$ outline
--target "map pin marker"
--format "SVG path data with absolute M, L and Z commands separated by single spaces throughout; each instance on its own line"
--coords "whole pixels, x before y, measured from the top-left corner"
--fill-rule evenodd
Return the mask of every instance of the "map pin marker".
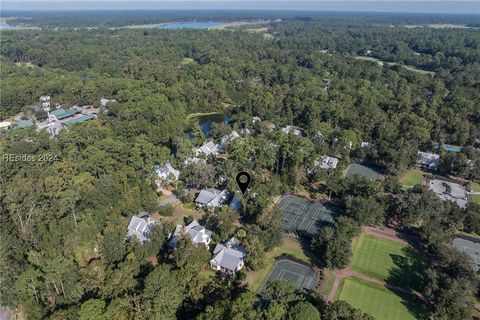
M 245 195 L 246 192 L 252 180 L 250 174 L 246 172 L 239 172 L 236 177 L 236 181 L 242 193 Z

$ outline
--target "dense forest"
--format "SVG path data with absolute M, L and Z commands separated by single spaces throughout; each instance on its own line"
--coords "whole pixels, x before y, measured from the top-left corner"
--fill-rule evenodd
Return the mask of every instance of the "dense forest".
M 159 207 L 152 174 L 155 165 L 169 162 L 183 170 L 176 189 L 185 204 L 193 202 L 182 189 L 221 186 L 235 192 L 233 178 L 238 171 L 249 170 L 255 178 L 249 196 L 242 200 L 245 210 L 241 216 L 226 207 L 206 215 L 205 222 L 222 242 L 242 230 L 242 241 L 249 253 L 246 259 L 247 270 L 261 269 L 266 253 L 282 243 L 281 213 L 272 198 L 308 183 L 318 182 L 316 191 L 328 194 L 345 213 L 334 226 L 322 229 L 312 238 L 311 247 L 321 262 L 317 267 L 338 268 L 345 266 L 351 255 L 350 243 L 362 226 L 393 220 L 419 238 L 429 262 L 421 293 L 428 302 L 428 312 L 438 319 L 465 319 L 469 314 L 479 291 L 479 279 L 466 257 L 446 244 L 457 231 L 480 233 L 480 207 L 474 203 L 463 209 L 440 199 L 420 185 L 404 191 L 395 177 L 416 163 L 417 150 L 433 151 L 436 143 L 463 146 L 464 153 L 442 156 L 441 174 L 452 174 L 468 180 L 480 180 L 480 152 L 473 146 L 480 137 L 480 34 L 477 29 L 444 29 L 392 27 L 385 24 L 388 18 L 370 16 L 360 25 L 361 17 L 302 18 L 281 16 L 285 21 L 252 26 L 269 28 L 264 33 L 245 30 L 219 30 L 107 29 L 104 24 L 95 29 L 35 30 L 1 31 L 1 83 L 0 120 L 7 120 L 21 112 L 23 117 L 41 117 L 31 109 L 42 95 L 50 95 L 54 105 L 99 105 L 101 97 L 116 100 L 93 121 L 75 126 L 53 137 L 32 128 L 0 131 L 0 153 L 9 154 L 55 155 L 56 161 L 11 162 L 0 158 L 1 305 L 21 308 L 30 319 L 196 319 L 371 319 L 342 301 L 327 305 L 317 292 L 300 290 L 286 282 L 272 282 L 260 296 L 245 285 L 243 272 L 231 277 L 206 277 L 203 272 L 210 258 L 208 250 L 183 240 L 175 251 L 168 250 L 166 239 L 174 227 L 166 222 L 156 229 L 147 245 L 124 241 L 129 218 L 142 211 L 172 214 Z M 342 170 L 350 161 L 372 163 L 387 176 L 382 182 L 342 176 L 341 170 L 306 175 L 306 171 L 321 154 L 338 154 Z M 251 129 L 252 135 L 228 145 L 228 160 L 208 160 L 206 164 L 184 164 L 185 157 L 192 156 L 192 148 L 233 130 Z M 229 124 L 216 124 L 208 137 L 188 115 L 217 111 L 230 119 Z M 304 136 L 286 135 L 251 122 L 254 116 L 277 126 L 294 125 L 304 129 Z M 443 19 L 411 17 L 399 22 L 443 23 Z M 92 22 L 87 16 L 59 26 L 70 27 Z M 50 25 L 57 17 L 39 18 L 28 23 Z M 157 22 L 133 18 L 122 18 L 124 24 Z M 359 146 L 364 140 L 376 147 L 365 151 Z M 367 57 L 385 62 L 381 65 L 358 57 Z

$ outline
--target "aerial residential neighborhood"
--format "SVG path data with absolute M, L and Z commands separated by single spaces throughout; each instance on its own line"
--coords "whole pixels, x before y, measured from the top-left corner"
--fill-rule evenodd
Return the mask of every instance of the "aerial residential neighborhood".
M 477 3 L 441 1 L 160 1 L 0 0 L 0 320 L 58 319 L 265 320 L 453 320 L 480 319 L 480 14 Z

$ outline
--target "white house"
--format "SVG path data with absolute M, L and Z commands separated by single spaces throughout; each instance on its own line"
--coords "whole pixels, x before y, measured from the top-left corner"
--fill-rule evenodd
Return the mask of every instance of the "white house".
M 435 170 L 437 169 L 440 157 L 438 154 L 423 152 L 419 151 L 418 153 L 417 151 L 417 165 L 423 168 L 431 170 Z
M 213 188 L 211 188 L 204 190 L 201 191 L 195 200 L 195 204 L 209 208 L 213 208 L 218 207 L 225 203 L 227 198 L 228 194 L 226 190 L 221 191 Z
M 103 107 L 107 107 L 109 103 L 116 103 L 116 100 L 112 99 L 107 99 L 104 98 L 100 99 L 100 105 Z
M 229 143 L 237 138 L 241 137 L 240 136 L 240 134 L 235 130 L 229 134 L 225 135 L 220 138 L 220 143 L 223 145 L 227 143 Z
M 157 175 L 156 183 L 160 186 L 161 185 L 165 183 L 169 183 L 178 179 L 180 175 L 180 171 L 177 170 L 172 167 L 170 163 L 167 162 L 164 166 L 155 166 L 155 171 Z
M 213 253 L 213 257 L 210 261 L 210 266 L 214 269 L 221 272 L 229 274 L 233 274 L 239 271 L 244 265 L 244 258 L 247 251 L 241 246 L 240 246 L 236 239 L 233 237 L 224 244 L 217 244 L 215 248 Z
M 196 245 L 202 244 L 208 247 L 212 239 L 213 232 L 200 225 L 195 219 L 190 224 L 186 225 L 182 225 L 178 224 L 176 227 L 172 237 L 170 241 L 169 240 L 169 245 L 171 248 L 175 248 L 178 242 L 179 237 L 183 235 L 187 235 L 192 241 Z
M 9 129 L 11 127 L 12 123 L 7 121 L 2 121 L 4 122 L 0 122 L 0 129 Z
M 218 155 L 219 151 L 219 146 L 217 145 L 212 141 L 211 141 L 207 143 L 195 150 L 195 155 L 197 156 L 203 153 L 204 154 L 207 156 L 215 157 Z
M 339 162 L 339 159 L 335 157 L 327 156 L 322 156 L 321 158 L 321 162 L 320 164 L 317 160 L 315 164 L 317 165 L 319 164 L 321 169 L 335 169 L 337 166 Z
M 148 240 L 148 234 L 153 228 L 155 224 L 159 223 L 159 221 L 154 219 L 150 218 L 146 212 L 142 212 L 137 216 L 132 216 L 127 228 L 128 230 L 126 238 L 127 240 L 131 240 L 135 236 L 141 244 Z
M 281 129 L 283 133 L 291 134 L 289 133 L 299 136 L 301 136 L 303 130 L 297 127 L 292 126 L 288 125 Z

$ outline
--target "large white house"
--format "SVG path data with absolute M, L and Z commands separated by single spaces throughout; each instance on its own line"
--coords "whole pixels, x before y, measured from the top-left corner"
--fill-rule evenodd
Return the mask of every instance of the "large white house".
M 200 245 L 200 244 L 204 245 L 208 247 L 212 239 L 213 232 L 200 225 L 195 219 L 190 224 L 186 225 L 182 225 L 178 224 L 176 227 L 172 237 L 169 242 L 169 246 L 174 249 L 177 245 L 180 236 L 186 235 L 190 238 L 195 245 Z
M 241 246 L 240 246 L 236 239 L 233 237 L 224 244 L 217 244 L 215 248 L 213 253 L 213 257 L 210 261 L 210 266 L 214 269 L 221 272 L 229 274 L 233 274 L 239 271 L 244 265 L 244 258 L 247 251 Z
M 227 191 L 225 190 L 221 191 L 214 188 L 211 188 L 200 191 L 200 192 L 195 200 L 195 204 L 208 208 L 213 208 L 218 207 L 225 203 L 227 199 L 228 195 Z
M 317 162 L 316 161 L 316 165 L 319 164 L 321 169 L 335 169 L 337 166 L 339 162 L 339 159 L 335 157 L 327 156 L 322 156 L 321 159 L 321 163 Z
M 143 212 L 136 216 L 132 216 L 127 228 L 128 230 L 126 238 L 128 241 L 136 237 L 141 244 L 145 242 L 150 239 L 148 237 L 153 228 L 159 221 L 155 219 L 150 218 L 147 212 Z
M 180 171 L 177 170 L 172 167 L 170 163 L 167 162 L 164 166 L 155 166 L 155 170 L 157 177 L 156 182 L 158 186 L 160 186 L 166 183 L 169 183 L 173 181 L 178 180 L 180 175 Z
M 195 150 L 195 155 L 198 156 L 201 154 L 205 154 L 206 156 L 215 157 L 216 157 L 219 152 L 219 146 L 217 145 L 212 141 L 211 141 L 196 149 Z

